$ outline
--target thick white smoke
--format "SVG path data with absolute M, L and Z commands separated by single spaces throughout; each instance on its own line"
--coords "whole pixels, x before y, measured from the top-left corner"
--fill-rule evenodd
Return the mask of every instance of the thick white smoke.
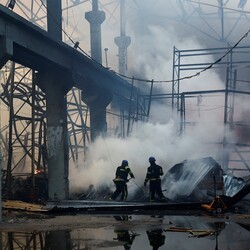
M 158 164 L 162 166 L 165 173 L 175 164 L 186 159 L 193 159 L 210 156 L 216 156 L 216 151 L 211 144 L 206 144 L 207 134 L 211 137 L 216 137 L 223 133 L 223 127 L 217 124 L 216 128 L 207 126 L 204 128 L 196 127 L 194 132 L 179 138 L 177 129 L 178 125 L 172 120 L 167 123 L 162 124 L 156 123 L 150 123 L 138 124 L 131 137 L 126 139 L 114 138 L 100 138 L 89 147 L 89 152 L 87 160 L 79 165 L 78 169 L 72 168 L 70 176 L 71 190 L 81 187 L 87 187 L 92 184 L 96 187 L 107 185 L 112 188 L 116 167 L 120 165 L 122 160 L 125 159 L 129 161 L 129 165 L 135 176 L 134 182 L 131 180 L 129 185 L 131 189 L 135 189 L 142 185 L 146 174 L 146 170 L 149 165 L 148 160 L 149 156 L 154 156 Z
M 187 101 L 190 121 L 193 119 L 198 122 L 189 129 L 187 134 L 179 136 L 180 121 L 176 114 L 172 114 L 171 107 L 153 101 L 152 105 L 149 123 L 137 123 L 134 127 L 132 135 L 128 139 L 112 138 L 100 138 L 89 147 L 89 152 L 87 160 L 81 163 L 76 174 L 71 171 L 71 187 L 73 188 L 79 185 L 86 187 L 92 183 L 96 186 L 104 184 L 112 186 L 112 180 L 114 176 L 116 168 L 121 162 L 124 159 L 128 160 L 130 166 L 136 177 L 135 181 L 136 185 L 132 182 L 129 184 L 135 188 L 137 185 L 141 186 L 144 180 L 148 163 L 148 157 L 153 156 L 157 159 L 157 163 L 162 166 L 165 172 L 175 164 L 187 159 L 192 159 L 211 156 L 216 158 L 218 153 L 218 148 L 215 148 L 213 142 L 220 142 L 224 135 L 223 116 L 224 96 L 217 97 L 202 98 L 201 107 L 197 107 L 197 100 Z M 166 16 L 171 12 L 168 7 L 167 1 L 158 1 L 155 7 L 151 11 L 149 1 L 145 1 L 143 12 L 141 16 L 136 16 L 136 12 L 132 12 L 128 13 L 127 34 L 131 36 L 132 42 L 128 49 L 128 75 L 148 79 L 163 80 L 168 80 L 172 79 L 173 61 L 173 48 L 174 46 L 181 50 L 188 49 L 203 49 L 205 46 L 199 36 L 199 32 L 191 33 L 195 30 L 190 29 L 190 34 L 183 26 L 183 24 L 170 22 L 169 26 L 165 20 L 165 23 L 154 19 L 156 13 L 150 12 L 158 10 Z M 213 68 L 199 76 L 181 82 L 180 92 L 189 91 L 223 89 L 225 86 L 225 80 L 224 76 L 220 76 Z M 154 85 L 164 93 L 171 93 L 172 83 L 159 83 Z M 207 63 L 214 61 L 219 58 L 207 57 L 192 59 L 192 64 L 201 61 Z M 191 75 L 197 72 L 184 72 L 183 76 L 187 75 Z M 186 59 L 187 64 L 191 62 Z M 118 35 L 114 33 L 114 37 Z

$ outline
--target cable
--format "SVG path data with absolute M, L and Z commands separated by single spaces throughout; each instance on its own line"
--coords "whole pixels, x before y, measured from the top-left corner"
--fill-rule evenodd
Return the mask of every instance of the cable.
M 249 35 L 250 29 L 235 43 L 235 45 L 228 50 L 225 54 L 205 68 L 198 72 L 192 75 L 179 78 L 174 81 L 179 81 L 180 81 L 193 78 L 198 76 L 202 73 L 210 69 L 224 58 L 231 52 L 232 52 L 234 48 L 236 48 L 241 41 Z M 119 76 L 123 77 L 123 78 L 131 80 L 135 80 L 143 82 L 151 82 L 153 81 L 155 83 L 172 83 L 173 81 L 174 80 L 155 80 L 143 79 L 134 77 L 130 77 L 119 73 L 112 70 L 112 72 Z M 79 42 L 74 42 L 73 40 L 62 27 L 60 27 L 62 31 L 74 45 L 74 46 L 77 50 L 78 47 L 80 51 L 90 59 L 99 65 L 106 69 L 102 64 L 98 62 L 90 56 L 79 46 Z M 54 18 L 52 14 L 48 11 L 47 6 L 42 2 L 44 1 L 40 0 L 42 4 L 46 9 L 48 14 L 52 16 L 52 18 Z M 200 2 L 189 0 L 184 0 L 186 1 L 198 3 Z M 202 3 L 205 5 L 210 5 L 208 4 Z
M 109 149 L 107 145 L 105 137 L 102 139 L 104 139 L 104 143 L 106 147 L 106 149 L 108 153 L 109 158 L 112 165 L 114 172 L 116 170 L 113 162 L 110 154 Z
M 247 37 L 250 31 L 249 29 L 238 41 L 239 42 L 236 42 L 234 46 L 229 49 L 226 53 L 214 62 L 212 63 L 208 66 L 202 70 L 192 75 L 176 79 L 176 81 L 182 81 L 180 80 L 190 79 L 194 77 L 198 76 L 202 73 L 213 67 L 214 65 L 218 63 L 230 53 L 233 49 L 237 47 L 240 42 L 245 38 Z M 131 80 L 133 79 L 138 81 L 151 82 L 152 82 L 152 80 L 136 78 L 134 77 L 130 77 L 117 73 L 116 74 L 118 75 Z M 172 83 L 173 81 L 174 80 L 169 80 L 155 81 L 154 79 L 154 83 Z
M 135 179 L 132 179 L 132 180 L 137 187 L 143 191 L 144 194 L 144 189 L 135 182 Z
M 211 4 L 204 3 L 192 0 L 183 0 L 187 2 L 197 3 L 197 4 L 206 6 L 213 7 L 221 9 L 221 8 L 227 10 L 229 10 L 237 12 L 245 13 L 250 14 L 250 13 L 249 11 L 245 11 L 236 9 L 230 8 L 224 6 L 220 6 Z
M 89 56 L 85 51 L 80 48 L 79 43 L 80 42 L 74 42 L 74 41 L 67 33 L 62 27 L 60 27 L 62 32 L 63 32 L 68 39 L 72 42 L 75 48 L 79 48 L 79 51 L 80 49 L 82 53 L 83 53 L 89 58 L 93 60 L 95 60 Z M 60 26 L 59 23 L 57 23 L 56 19 L 54 17 L 50 12 L 47 7 L 43 2 L 43 0 L 40 0 L 42 5 L 46 9 L 47 13 L 48 14 L 52 17 L 58 26 Z

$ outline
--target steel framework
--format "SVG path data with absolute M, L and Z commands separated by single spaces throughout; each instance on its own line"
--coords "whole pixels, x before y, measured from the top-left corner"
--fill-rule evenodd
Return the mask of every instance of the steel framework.
M 27 172 L 33 176 L 36 170 L 46 169 L 46 140 L 45 136 L 46 120 L 44 115 L 46 111 L 44 95 L 34 84 L 34 72 L 19 65 L 8 63 L 0 72 L 2 88 L 1 97 L 2 102 L 9 111 L 8 115 L 9 123 L 1 122 L 1 149 L 3 156 L 3 164 L 7 172 L 8 179 L 11 180 L 11 173 L 20 173 L 25 166 L 29 165 Z M 204 9 L 204 4 L 197 1 L 187 1 L 179 0 L 175 6 L 174 16 L 157 16 L 161 18 L 167 18 L 178 22 L 182 22 L 198 30 L 212 40 L 216 40 L 225 43 L 230 43 L 233 32 L 240 25 L 241 21 L 249 20 L 249 13 L 244 11 L 244 6 L 240 6 L 236 9 L 229 8 L 229 4 L 234 1 L 219 1 L 219 5 L 210 6 L 212 11 L 209 16 Z M 84 155 L 89 141 L 89 133 L 88 118 L 89 112 L 88 107 L 81 102 L 79 90 L 73 89 L 68 95 L 68 118 L 70 153 L 71 159 L 76 165 L 80 155 Z M 226 48 L 184 51 L 174 48 L 173 71 L 172 102 L 173 109 L 181 110 L 182 122 L 181 131 L 187 123 L 184 119 L 186 112 L 183 99 L 187 98 L 189 92 L 181 95 L 180 80 L 184 71 L 204 70 L 211 62 L 203 62 L 195 64 L 182 64 L 181 60 L 185 57 L 212 56 L 221 56 L 231 48 Z M 148 120 L 152 98 L 163 98 L 152 95 L 153 81 L 152 81 L 149 95 L 141 96 L 131 93 L 131 101 L 128 112 L 116 113 L 109 111 L 109 119 L 115 119 L 121 126 L 120 134 L 124 137 L 128 136 L 131 132 L 134 122 L 138 120 Z M 63 27 L 64 33 L 63 38 L 64 42 L 69 43 L 73 41 L 79 41 L 80 45 L 89 42 L 85 30 L 79 24 L 83 18 L 82 13 L 73 13 L 82 6 L 91 9 L 91 1 L 85 0 L 64 0 L 63 5 Z M 235 108 L 234 101 L 235 96 L 231 90 L 235 89 L 234 85 L 239 77 L 235 66 L 247 64 L 248 60 L 236 63 L 233 58 L 235 51 L 229 53 L 225 62 L 218 62 L 215 66 L 223 70 L 222 75 L 227 73 L 226 80 L 225 99 L 226 103 L 224 117 L 225 122 L 233 128 L 235 124 L 232 117 Z M 46 10 L 44 6 L 45 1 L 31 0 L 29 1 L 16 1 L 16 5 L 13 10 L 40 27 L 46 30 Z M 99 0 L 100 8 L 108 14 L 108 21 L 110 26 L 118 26 L 119 19 L 116 14 L 119 10 L 119 0 Z M 242 150 L 237 147 L 236 151 L 244 168 L 248 168 L 248 162 L 244 158 Z M 139 12 L 141 9 L 141 1 L 135 0 L 128 3 L 128 8 L 136 8 Z M 207 28 L 202 31 L 194 21 L 198 19 L 202 20 Z M 226 16 L 235 24 L 227 27 L 225 21 Z M 237 47 L 238 53 L 245 53 L 244 49 Z M 219 22 L 221 28 L 219 33 L 215 28 Z M 11 181 L 7 181 L 5 185 L 10 190 Z M 157 0 L 154 5 L 162 3 L 166 0 Z M 110 132 L 116 133 L 114 128 L 109 128 Z M 137 105 L 132 104 L 132 100 L 137 100 Z M 173 6 L 174 2 L 170 1 L 169 5 Z M 4 1 L 6 7 L 9 1 Z M 18 150 L 22 154 L 15 154 Z M 136 80 L 132 79 L 133 86 Z M 24 116 L 23 112 L 27 112 Z
M 225 129 L 238 134 L 240 130 L 249 131 L 250 127 L 247 114 L 239 117 L 240 109 L 240 100 L 249 99 L 249 86 L 241 83 L 243 78 L 247 77 L 247 73 L 250 62 L 248 59 L 250 51 L 250 46 L 242 46 L 233 48 L 219 48 L 195 50 L 179 50 L 174 47 L 173 59 L 172 109 L 179 111 L 181 123 L 180 128 L 180 133 L 185 133 L 187 127 L 195 123 L 195 120 L 191 121 L 187 119 L 188 113 L 186 105 L 187 100 L 193 99 L 193 101 L 197 101 L 197 109 L 201 112 L 200 108 L 201 100 L 210 96 L 219 94 L 220 105 L 224 108 L 220 115 L 221 119 L 225 126 Z M 249 162 L 250 148 L 249 139 L 247 135 L 243 138 L 238 138 L 237 143 L 233 143 L 228 139 L 226 131 L 220 142 L 217 142 L 222 148 L 224 155 L 221 161 L 224 170 L 233 172 L 236 171 L 250 171 L 250 160 Z M 191 79 L 198 76 L 201 78 L 202 73 L 211 70 L 211 66 L 223 76 L 225 85 L 224 89 L 206 89 L 199 91 L 181 91 L 183 80 Z M 201 56 L 202 60 L 196 59 Z M 242 82 L 248 83 L 247 79 Z M 185 75 L 188 71 L 190 75 Z M 196 72 L 191 75 L 190 72 Z M 212 59 L 217 57 L 218 60 Z M 238 116 L 235 118 L 235 113 Z M 224 54 L 228 56 L 223 57 Z M 224 61 L 222 57 L 226 59 Z

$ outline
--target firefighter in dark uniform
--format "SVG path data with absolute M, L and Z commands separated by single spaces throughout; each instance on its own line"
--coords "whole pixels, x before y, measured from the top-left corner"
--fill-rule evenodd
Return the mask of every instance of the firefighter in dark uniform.
M 123 160 L 121 166 L 117 167 L 115 176 L 116 176 L 114 180 L 113 180 L 116 186 L 116 190 L 114 192 L 111 197 L 112 200 L 115 200 L 121 193 L 121 201 L 126 201 L 128 195 L 127 184 L 128 180 L 128 176 L 129 174 L 131 178 L 135 178 L 134 175 L 130 169 L 128 165 L 128 161 L 127 160 Z
M 125 230 L 121 229 L 119 230 L 115 230 L 113 231 L 117 234 L 117 238 L 114 238 L 114 240 L 117 240 L 123 242 L 124 246 L 123 244 L 125 250 L 130 250 L 134 240 L 137 235 L 138 237 L 138 234 L 131 233 L 131 235 L 128 230 Z
M 153 229 L 155 230 L 147 231 L 147 233 L 150 244 L 153 248 L 151 249 L 156 250 L 157 250 L 162 246 L 165 244 L 165 240 L 166 236 L 164 235 L 163 234 L 163 230 L 161 229 Z
M 117 240 L 123 242 L 124 249 L 126 250 L 130 250 L 134 240 L 136 236 L 139 236 L 139 234 L 136 234 L 131 231 L 129 231 L 125 229 L 119 228 L 118 228 L 113 231 L 117 234 L 117 238 L 112 238 L 115 240 Z M 132 218 L 130 216 L 126 215 L 121 215 L 123 216 L 117 215 L 115 215 L 114 218 L 118 221 L 128 221 Z
M 147 169 L 147 172 L 146 177 L 144 183 L 145 188 L 146 186 L 148 181 L 150 182 L 149 186 L 150 192 L 150 201 L 154 201 L 155 199 L 155 194 L 157 194 L 159 199 L 162 200 L 166 200 L 162 192 L 161 185 L 161 178 L 160 178 L 163 174 L 163 172 L 162 167 L 158 165 L 154 162 L 157 160 L 153 157 L 150 157 L 149 160 L 150 165 Z

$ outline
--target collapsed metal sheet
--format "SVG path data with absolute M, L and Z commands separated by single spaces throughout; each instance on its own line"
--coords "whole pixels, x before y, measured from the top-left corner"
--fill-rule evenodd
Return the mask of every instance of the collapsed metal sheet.
M 163 179 L 162 184 L 162 188 L 166 190 L 166 196 L 171 200 L 207 200 L 216 194 L 217 190 L 222 188 L 222 170 L 220 165 L 211 157 L 206 157 L 208 158 L 204 158 L 193 160 L 186 160 L 181 163 L 174 165 L 166 174 Z
M 244 188 L 247 184 L 243 178 L 239 178 L 231 175 L 223 175 L 224 189 L 225 195 L 231 197 L 232 197 Z

